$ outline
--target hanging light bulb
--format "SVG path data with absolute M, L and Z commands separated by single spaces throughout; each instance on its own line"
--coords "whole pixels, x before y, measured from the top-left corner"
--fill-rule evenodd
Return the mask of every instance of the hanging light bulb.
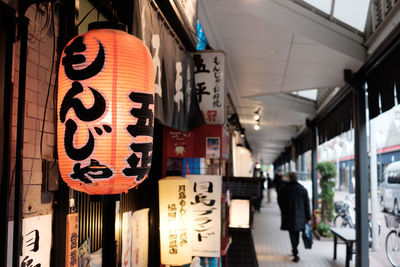
M 254 116 L 254 120 L 256 120 L 256 121 L 260 119 L 260 115 L 259 114 L 255 114 Z
M 257 132 L 260 128 L 260 125 L 259 124 L 255 124 L 254 127 L 254 128 Z

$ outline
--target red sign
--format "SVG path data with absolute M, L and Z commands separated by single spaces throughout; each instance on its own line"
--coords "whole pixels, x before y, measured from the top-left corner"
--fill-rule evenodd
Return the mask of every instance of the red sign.
M 193 153 L 193 139 L 194 133 L 192 132 L 182 132 L 178 130 L 170 129 L 170 128 L 166 131 L 167 145 L 167 157 L 170 158 L 185 158 L 192 157 Z
M 183 132 L 170 128 L 165 127 L 164 135 L 165 139 L 164 139 L 166 147 L 166 158 L 206 158 L 207 139 L 217 138 L 220 140 L 219 157 L 225 159 L 229 157 L 229 132 L 222 127 L 222 125 L 203 125 L 190 132 Z

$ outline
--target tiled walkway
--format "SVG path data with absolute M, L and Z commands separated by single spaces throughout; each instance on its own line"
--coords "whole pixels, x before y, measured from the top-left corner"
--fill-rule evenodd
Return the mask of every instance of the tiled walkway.
M 301 240 L 300 239 L 299 250 L 300 262 L 296 263 L 292 262 L 290 239 L 287 231 L 280 231 L 280 213 L 278 205 L 275 203 L 268 204 L 264 202 L 261 212 L 254 214 L 254 223 L 252 232 L 258 261 L 260 267 L 281 267 L 292 266 L 323 267 L 327 266 L 340 267 L 345 267 L 345 244 L 338 245 L 337 259 L 333 261 L 333 241 L 320 241 L 314 238 L 313 248 L 310 250 L 305 250 Z M 374 257 L 374 253 L 370 253 L 370 266 L 376 267 L 389 266 L 388 262 L 384 255 L 378 258 Z M 355 266 L 355 254 L 354 254 L 349 266 Z M 382 250 L 380 254 L 384 253 L 384 246 Z
M 301 266 L 313 266 L 317 267 L 330 266 L 345 266 L 345 245 L 338 245 L 338 258 L 335 262 L 333 259 L 333 241 L 319 241 L 314 239 L 313 249 L 309 250 L 305 250 L 301 240 L 300 239 L 299 250 L 300 262 L 296 263 L 292 263 L 291 248 L 288 231 L 280 231 L 280 212 L 277 203 L 273 203 L 269 204 L 264 204 L 260 213 L 256 213 L 254 216 L 253 235 L 259 267 L 266 267 Z M 351 262 L 351 266 L 354 266 L 354 256 Z

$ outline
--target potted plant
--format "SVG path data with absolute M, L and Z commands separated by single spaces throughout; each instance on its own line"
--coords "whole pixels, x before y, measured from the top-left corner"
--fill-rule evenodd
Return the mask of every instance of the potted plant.
M 330 162 L 321 162 L 316 165 L 316 168 L 319 172 L 321 176 L 320 182 L 321 194 L 320 192 L 321 206 L 320 208 L 321 212 L 321 219 L 319 223 L 321 226 L 317 227 L 319 233 L 323 236 L 330 236 L 329 226 L 333 220 L 334 216 L 334 192 L 335 182 L 334 178 L 336 177 L 336 167 L 334 163 Z

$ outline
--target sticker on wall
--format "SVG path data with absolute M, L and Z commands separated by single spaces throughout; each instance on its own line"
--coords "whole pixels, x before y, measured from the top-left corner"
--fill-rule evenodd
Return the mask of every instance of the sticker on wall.
M 220 156 L 220 138 L 218 137 L 207 137 L 206 140 L 206 158 L 219 158 Z

